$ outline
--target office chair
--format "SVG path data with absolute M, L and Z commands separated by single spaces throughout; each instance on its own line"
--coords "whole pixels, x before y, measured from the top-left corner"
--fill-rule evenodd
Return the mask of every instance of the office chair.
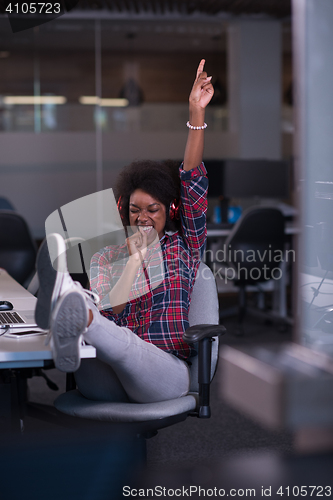
M 239 289 L 238 302 L 238 328 L 235 333 L 242 336 L 244 332 L 243 323 L 247 310 L 246 297 L 246 287 L 250 285 L 261 285 L 269 280 L 279 278 L 281 273 L 276 271 L 284 255 L 285 236 L 284 231 L 284 217 L 281 211 L 275 208 L 267 207 L 251 207 L 245 211 L 232 230 L 224 244 L 226 262 L 222 268 L 223 278 L 232 280 Z
M 12 210 L 0 210 L 0 267 L 4 268 L 12 277 L 22 285 L 25 285 L 28 280 L 32 275 L 35 269 L 35 264 L 37 252 L 37 247 L 25 219 L 19 214 Z
M 15 210 L 14 206 L 12 204 L 7 198 L 0 196 L 0 210 L 4 210 L 2 209 L 9 210 Z
M 191 364 L 190 368 L 191 380 L 190 391 L 188 395 L 177 399 L 146 404 L 107 402 L 94 401 L 86 399 L 78 390 L 72 390 L 61 395 L 55 400 L 55 407 L 60 411 L 68 415 L 85 419 L 116 423 L 126 423 L 129 427 L 133 427 L 142 437 L 149 437 L 156 434 L 158 430 L 184 420 L 190 415 L 208 419 L 210 415 L 209 396 L 210 383 L 215 373 L 217 365 L 219 336 L 225 333 L 225 326 L 219 325 L 218 298 L 215 280 L 212 272 L 205 264 L 201 262 L 197 275 L 192 295 L 189 317 L 190 326 L 183 335 L 183 339 L 188 343 L 198 345 L 198 355 L 190 359 Z
M 67 252 L 66 255 L 67 259 L 67 263 L 70 275 L 73 280 L 79 282 L 83 288 L 89 289 L 89 281 L 84 262 L 82 252 L 80 248 L 80 244 L 83 243 L 87 246 L 88 242 L 82 238 L 76 237 L 72 237 L 64 240 L 67 248 Z M 33 295 L 37 296 L 39 288 L 39 281 L 38 274 L 36 271 L 31 280 L 27 289 Z

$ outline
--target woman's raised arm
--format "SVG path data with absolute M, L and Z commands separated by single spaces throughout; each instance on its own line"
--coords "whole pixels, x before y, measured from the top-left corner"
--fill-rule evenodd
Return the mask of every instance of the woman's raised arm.
M 187 141 L 185 149 L 184 159 L 183 170 L 190 170 L 201 164 L 202 160 L 204 145 L 205 113 L 205 109 L 214 94 L 214 89 L 210 78 L 204 70 L 205 61 L 203 58 L 199 64 L 196 76 L 189 98 L 189 120 L 188 124 L 189 129 Z

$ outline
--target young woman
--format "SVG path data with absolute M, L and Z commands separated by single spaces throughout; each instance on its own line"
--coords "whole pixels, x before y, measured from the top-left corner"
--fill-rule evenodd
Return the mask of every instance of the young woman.
M 188 326 L 188 311 L 195 278 L 205 246 L 208 178 L 202 160 L 204 141 L 205 109 L 214 94 L 211 77 L 207 77 L 202 59 L 189 98 L 189 130 L 183 163 L 180 167 L 178 186 L 169 167 L 162 162 L 137 162 L 124 169 L 117 186 L 119 209 L 124 225 L 133 228 L 123 247 L 106 247 L 93 256 L 91 264 L 91 293 L 85 291 L 72 281 L 67 271 L 64 240 L 58 235 L 53 233 L 41 247 L 37 261 L 40 289 L 36 310 L 36 323 L 43 328 L 50 328 L 52 349 L 56 368 L 65 371 L 74 371 L 78 388 L 84 396 L 91 399 L 117 401 L 153 402 L 181 397 L 189 391 L 189 372 L 186 360 L 193 353 L 190 346 L 183 342 L 182 335 Z M 82 339 L 96 348 L 97 359 L 80 360 L 79 349 Z M 57 269 L 52 268 L 48 249 L 54 247 L 57 258 Z M 101 305 L 96 306 L 96 294 Z M 178 225 L 179 229 L 169 233 Z

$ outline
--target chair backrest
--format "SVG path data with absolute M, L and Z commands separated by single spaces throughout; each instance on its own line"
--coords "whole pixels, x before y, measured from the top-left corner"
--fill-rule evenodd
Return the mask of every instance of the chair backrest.
M 213 274 L 210 268 L 205 263 L 201 262 L 197 273 L 191 297 L 191 301 L 189 313 L 189 322 L 191 326 L 202 324 L 219 324 L 219 306 L 216 282 Z M 190 392 L 198 392 L 199 388 L 198 381 L 198 356 L 190 358 L 191 366 L 190 372 L 191 376 Z M 218 338 L 215 338 L 212 345 L 211 380 L 216 370 L 218 357 Z
M 16 212 L 11 210 L 0 210 L 0 267 L 4 268 L 13 278 L 23 285 L 32 275 L 35 269 L 35 264 L 37 252 L 37 246 L 31 235 L 29 228 L 24 218 Z
M 6 198 L 1 196 L 0 199 L 0 209 L 11 210 L 15 210 L 15 209 L 11 202 Z
M 285 220 L 281 211 L 272 207 L 255 207 L 246 210 L 233 229 L 225 242 L 225 254 L 227 262 L 235 269 L 236 273 L 235 280 L 242 282 L 262 282 L 272 278 L 272 270 L 278 267 L 283 257 L 285 238 L 284 228 Z

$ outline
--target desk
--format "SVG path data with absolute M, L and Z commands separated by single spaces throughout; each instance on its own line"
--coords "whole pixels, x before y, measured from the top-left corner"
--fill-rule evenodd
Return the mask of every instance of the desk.
M 52 353 L 49 345 L 45 346 L 46 335 L 42 334 L 37 336 L 24 338 L 11 338 L 0 335 L 0 375 L 2 379 L 0 382 L 0 420 L 2 423 L 7 422 L 10 427 L 23 430 L 23 420 L 25 413 L 24 407 L 26 396 L 26 378 L 32 375 L 27 375 L 30 369 L 34 368 L 53 367 Z M 37 299 L 11 277 L 4 269 L 0 269 L 0 300 L 7 300 L 13 303 L 14 307 L 24 311 L 25 312 L 30 311 L 31 316 L 34 317 L 34 310 Z M 96 357 L 96 351 L 94 347 L 86 345 L 81 347 L 80 353 L 82 358 L 92 358 Z
M 230 233 L 232 229 L 233 228 L 220 228 L 216 227 L 218 228 L 211 228 L 207 229 L 207 238 L 214 237 L 227 237 Z M 292 222 L 287 222 L 285 225 L 285 234 L 288 235 L 294 235 L 299 233 L 299 228 Z
M 50 366 L 53 362 L 50 347 L 45 345 L 46 334 L 33 337 L 16 339 L 17 338 L 0 337 L 0 369 L 13 368 L 26 368 Z M 96 351 L 94 347 L 87 345 L 83 345 L 80 352 L 82 358 L 92 358 L 96 357 Z
M 46 334 L 33 337 L 16 339 L 0 336 L 0 369 L 13 368 L 20 368 L 43 367 L 52 363 L 52 354 L 49 346 L 45 345 Z M 14 307 L 23 310 L 34 310 L 37 299 L 11 277 L 4 269 L 0 269 L 0 300 L 7 300 L 13 303 Z M 96 357 L 96 351 L 94 347 L 87 345 L 81 347 L 81 358 L 92 358 Z
M 280 265 L 282 273 L 282 278 L 279 280 L 272 280 L 266 284 L 261 284 L 261 288 L 265 291 L 273 291 L 273 308 L 269 315 L 288 323 L 292 324 L 292 320 L 287 316 L 287 264 L 285 260 L 283 260 Z M 224 228 L 217 225 L 216 228 L 210 226 L 207 230 L 207 250 L 213 250 L 206 253 L 205 262 L 212 267 L 214 260 L 215 250 L 210 247 L 209 239 L 222 240 L 227 238 L 233 229 L 233 226 Z M 300 230 L 294 222 L 285 222 L 285 233 L 286 237 L 285 248 L 286 252 L 291 244 L 291 236 L 299 234 Z M 231 287 L 222 282 L 221 284 L 217 278 L 218 293 L 221 293 L 233 291 L 239 290 L 233 285 Z M 230 312 L 234 315 L 235 311 L 233 307 L 231 311 L 221 311 L 221 316 L 225 315 L 228 316 Z M 214 246 L 218 249 L 220 247 L 220 243 L 214 243 L 210 246 Z M 255 286 L 249 286 L 248 290 L 257 290 Z

